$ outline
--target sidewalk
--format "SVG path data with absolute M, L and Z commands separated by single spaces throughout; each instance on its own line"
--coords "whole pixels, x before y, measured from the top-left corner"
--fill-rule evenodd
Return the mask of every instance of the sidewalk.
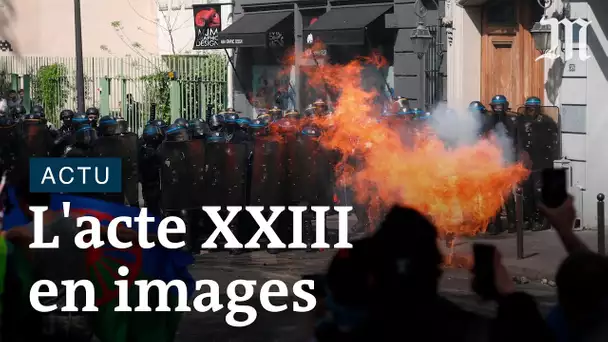
M 563 259 L 566 257 L 566 253 L 556 233 L 552 230 L 537 232 L 526 232 L 524 236 L 524 259 L 517 260 L 516 238 L 516 234 L 509 234 L 505 233 L 497 236 L 483 236 L 471 238 L 464 238 L 456 240 L 454 250 L 455 255 L 459 256 L 470 257 L 472 254 L 472 243 L 485 243 L 495 245 L 501 253 L 503 258 L 504 263 L 513 276 L 523 276 L 533 280 L 540 280 L 544 278 L 553 280 L 558 267 Z M 591 250 L 597 251 L 597 231 L 584 230 L 584 231 L 575 232 L 577 236 L 588 245 Z M 445 254 L 450 251 L 443 245 L 442 245 Z

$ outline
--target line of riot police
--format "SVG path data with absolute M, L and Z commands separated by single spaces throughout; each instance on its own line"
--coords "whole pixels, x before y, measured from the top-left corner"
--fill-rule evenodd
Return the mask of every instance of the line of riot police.
M 207 122 L 197 119 L 189 121 L 177 119 L 171 126 L 160 120 L 151 121 L 143 131 L 139 157 L 140 175 L 144 200 L 150 211 L 167 215 L 176 215 L 188 222 L 190 246 L 195 250 L 203 236 L 212 232 L 214 228 L 208 217 L 202 213 L 201 206 L 262 206 L 266 207 L 291 205 L 314 206 L 331 206 L 333 191 L 333 168 L 336 158 L 319 144 L 321 129 L 312 123 L 311 117 L 328 115 L 327 105 L 317 101 L 313 110 L 302 116 L 295 110 L 285 113 L 276 107 L 252 120 L 238 115 L 234 109 L 229 108 L 218 114 L 210 116 Z M 236 217 L 231 224 L 232 231 L 240 241 L 246 241 L 257 229 L 252 218 L 245 214 Z M 283 241 L 290 241 L 292 218 L 285 211 L 272 226 Z M 304 214 L 303 237 L 309 251 L 314 238 L 312 211 Z M 271 212 L 267 209 L 267 220 Z M 232 253 L 242 252 L 233 249 Z
M 488 111 L 480 101 L 472 101 L 468 109 L 472 114 L 481 116 L 482 125 L 479 133 L 483 138 L 492 134 L 505 135 L 513 145 L 505 146 L 505 162 L 523 161 L 531 171 L 530 177 L 520 185 L 523 191 L 524 211 L 524 228 L 532 230 L 542 230 L 550 228 L 536 205 L 540 197 L 541 185 L 541 171 L 545 168 L 553 168 L 553 162 L 561 158 L 561 137 L 559 108 L 552 106 L 542 106 L 541 101 L 538 97 L 533 96 L 526 99 L 525 103 L 514 112 L 509 107 L 509 102 L 504 95 L 495 95 L 490 102 L 491 110 Z M 500 211 L 488 228 L 489 233 L 496 234 L 506 230 L 510 232 L 515 232 L 515 202 L 513 194 L 506 200 L 505 207 L 507 222 L 507 230 L 503 225 Z

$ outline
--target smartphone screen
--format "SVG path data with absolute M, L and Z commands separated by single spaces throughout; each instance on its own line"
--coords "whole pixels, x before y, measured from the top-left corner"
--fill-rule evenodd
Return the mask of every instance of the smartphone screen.
M 566 171 L 565 169 L 544 169 L 542 172 L 542 194 L 541 194 L 543 203 L 548 207 L 552 208 L 556 208 L 562 205 L 566 200 L 568 196 L 567 190 Z
M 495 283 L 494 259 L 495 257 L 495 246 L 487 244 L 483 244 L 475 243 L 473 247 L 474 264 L 473 269 L 474 278 L 473 287 L 474 292 L 478 294 L 483 300 L 491 300 L 497 298 L 498 294 Z

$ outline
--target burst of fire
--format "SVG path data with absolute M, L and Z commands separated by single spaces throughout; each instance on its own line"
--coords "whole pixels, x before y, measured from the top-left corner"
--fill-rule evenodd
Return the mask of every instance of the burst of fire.
M 327 148 L 339 151 L 342 159 L 337 167 L 338 181 L 354 189 L 356 201 L 367 204 L 370 209 L 370 219 L 375 220 L 382 217 L 383 210 L 394 204 L 406 205 L 427 214 L 434 222 L 442 234 L 471 235 L 483 230 L 499 210 L 514 186 L 527 177 L 528 172 L 522 164 L 504 165 L 502 150 L 494 139 L 482 140 L 473 145 L 449 148 L 428 129 L 406 129 L 410 132 L 404 145 L 402 134 L 389 125 L 377 120 L 382 109 L 373 103 L 378 93 L 362 88 L 361 73 L 365 63 L 380 67 L 385 62 L 383 58 L 374 55 L 368 58 L 360 58 L 345 65 L 319 65 L 315 68 L 306 69 L 309 86 L 319 89 L 327 89 L 335 96 L 332 116 L 316 119 L 317 124 L 326 130 L 320 141 Z M 312 47 L 313 51 L 324 49 L 319 45 Z M 288 64 L 293 65 L 292 55 Z M 353 167 L 353 159 L 359 161 Z

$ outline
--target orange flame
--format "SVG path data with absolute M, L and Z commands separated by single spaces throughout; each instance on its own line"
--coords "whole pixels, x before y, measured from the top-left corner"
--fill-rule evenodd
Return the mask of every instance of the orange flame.
M 490 220 L 494 217 L 515 185 L 526 178 L 529 172 L 522 164 L 504 165 L 503 154 L 496 140 L 492 138 L 483 140 L 473 145 L 450 149 L 428 129 L 406 127 L 405 134 L 377 120 L 382 109 L 373 103 L 378 93 L 363 89 L 361 77 L 364 64 L 380 66 L 387 62 L 377 54 L 370 57 L 357 59 L 345 65 L 335 65 L 323 64 L 305 71 L 311 87 L 318 88 L 325 87 L 336 96 L 333 115 L 314 119 L 325 130 L 320 142 L 326 147 L 341 153 L 342 158 L 336 169 L 339 183 L 349 186 L 353 189 L 356 201 L 367 204 L 372 223 L 382 217 L 383 210 L 394 204 L 406 205 L 427 214 L 438 227 L 441 234 L 471 235 L 485 229 Z M 356 168 L 351 165 L 353 157 L 360 162 Z M 295 58 L 291 55 L 286 61 L 291 65 Z M 313 51 L 324 48 L 315 44 Z

